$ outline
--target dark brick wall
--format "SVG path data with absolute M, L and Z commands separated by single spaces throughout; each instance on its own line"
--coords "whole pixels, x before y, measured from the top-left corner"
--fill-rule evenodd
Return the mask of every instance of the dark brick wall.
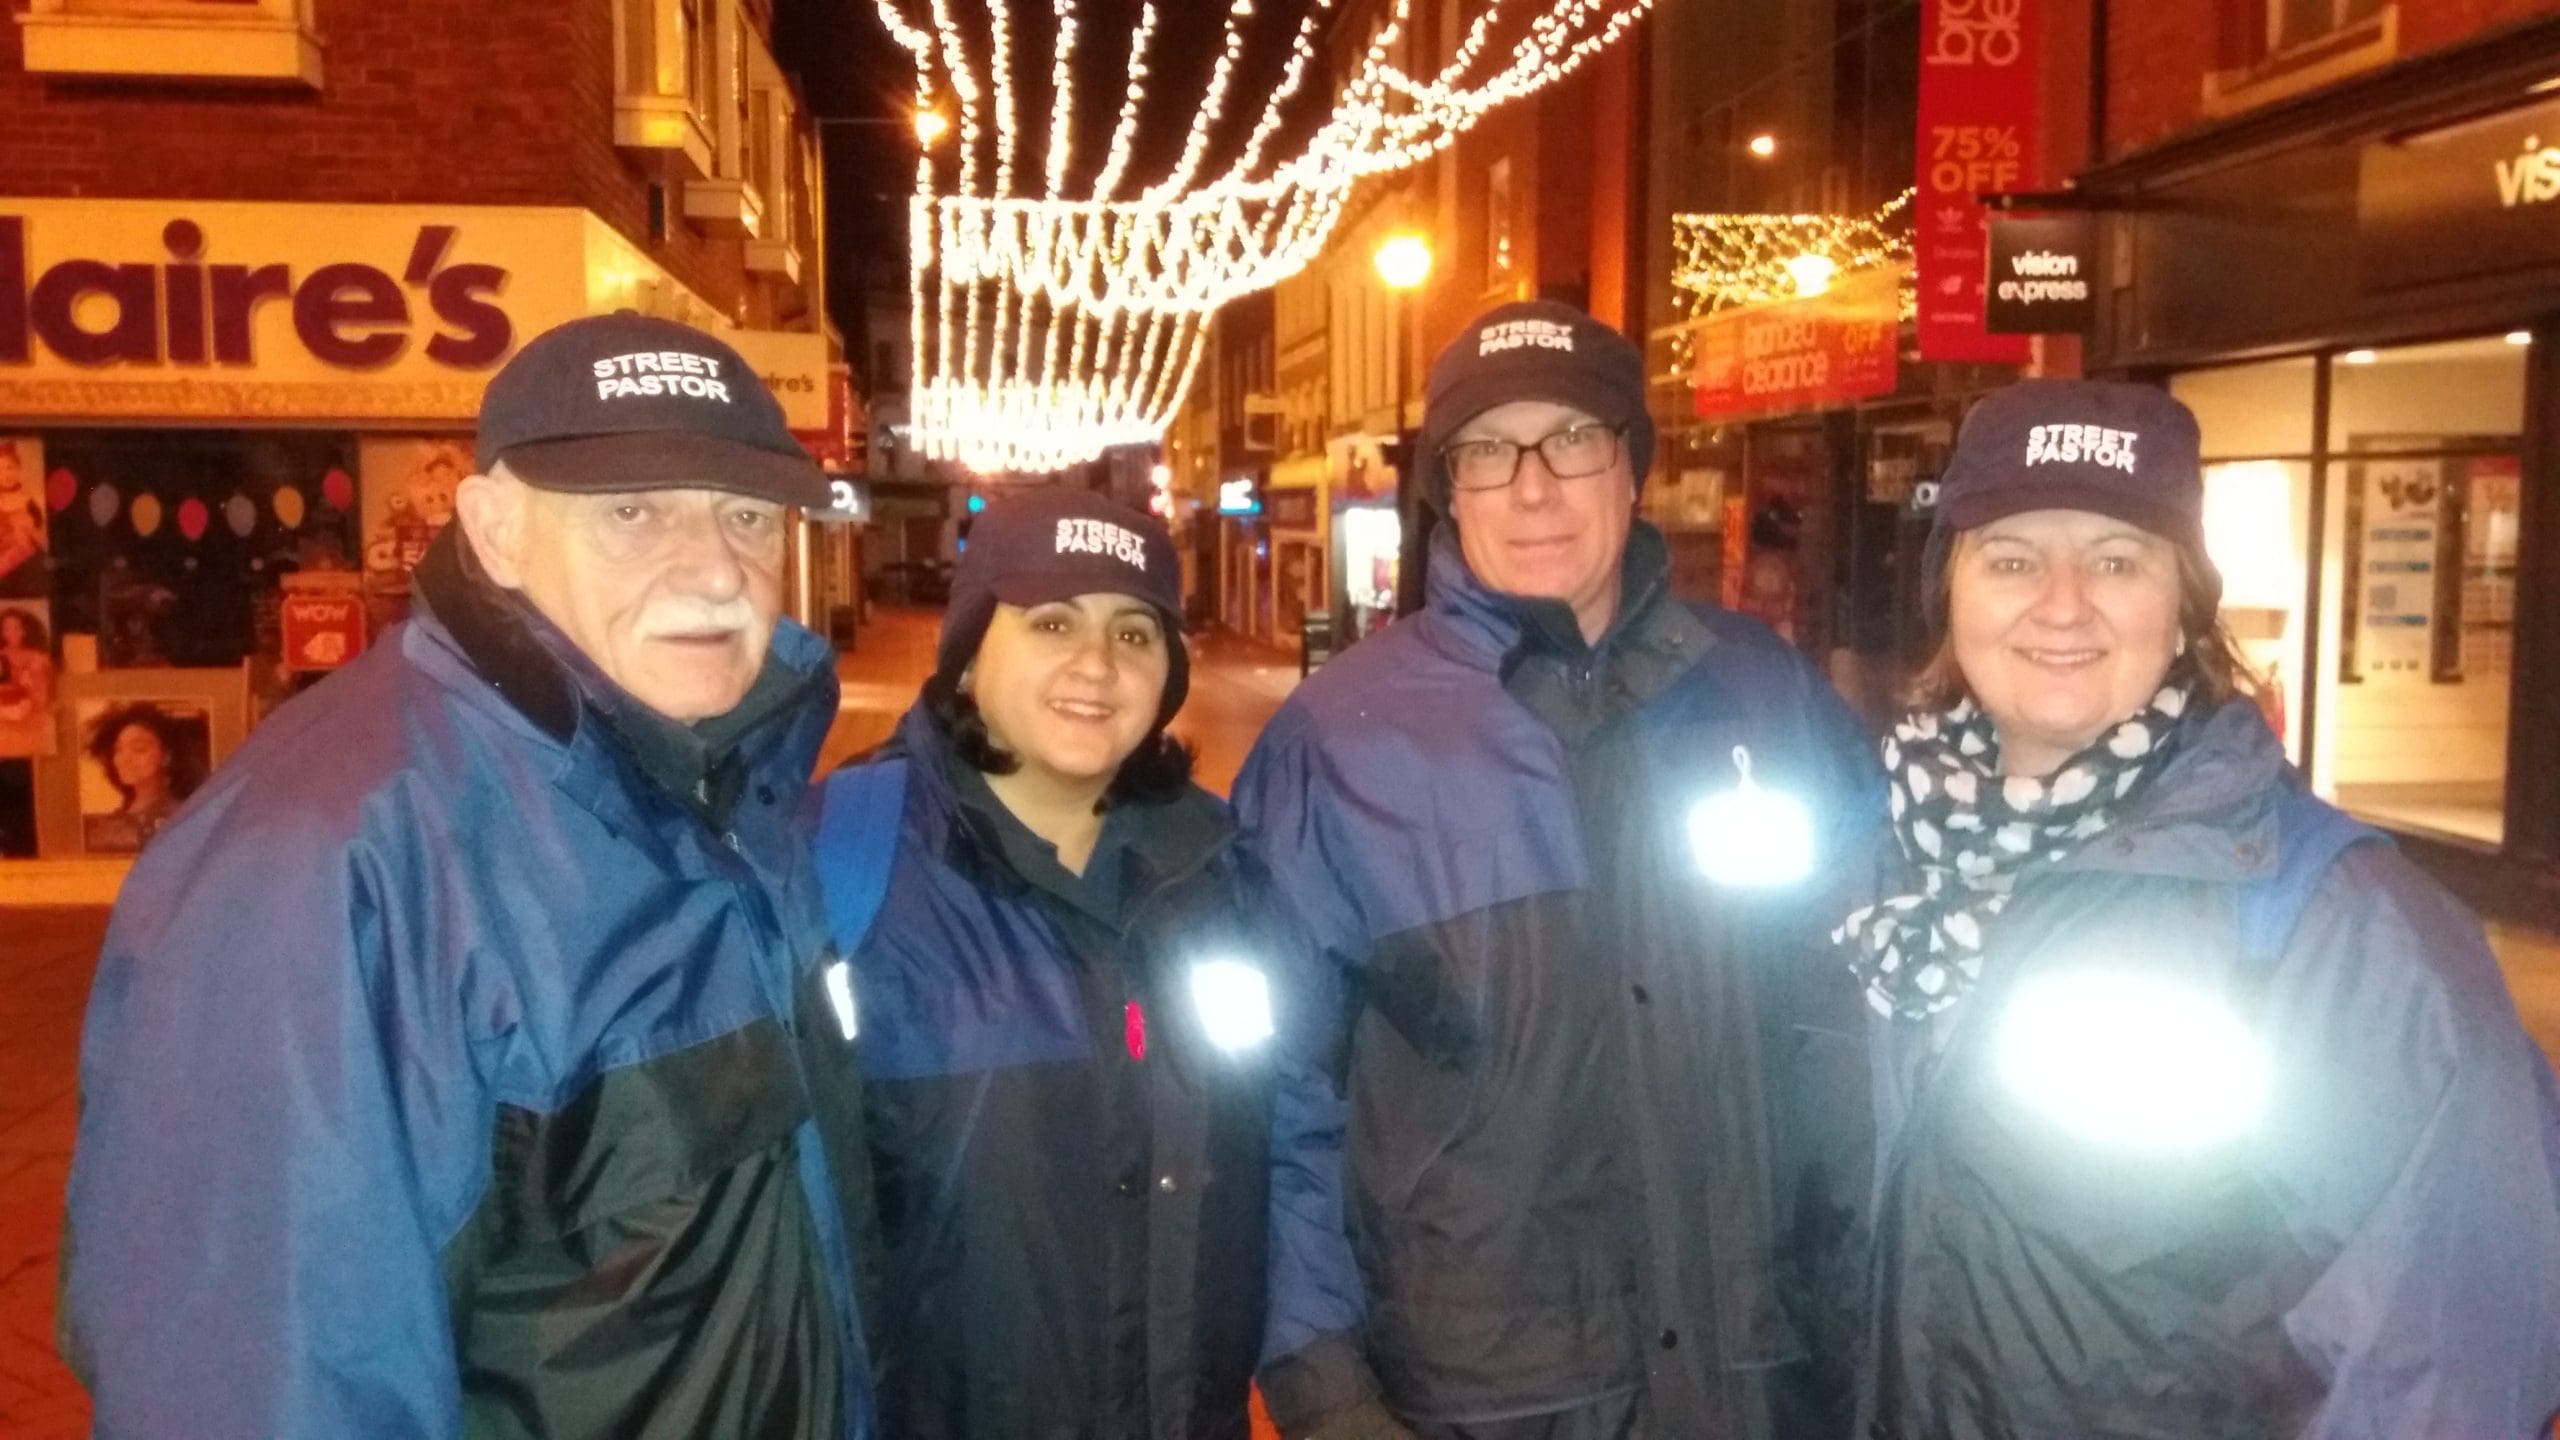
M 2203 78 L 2223 64 L 2221 40 L 2235 4 L 2257 8 L 2264 0 L 2119 0 L 2110 6 L 2109 119 L 2110 151 L 2119 155 L 2148 146 L 2202 123 Z M 2400 58 L 2407 58 L 2468 39 L 2500 26 L 2560 12 L 2560 0 L 2397 0 Z
M 664 243 L 648 241 L 648 174 L 613 146 L 613 0 L 319 0 L 315 25 L 325 47 L 321 92 L 196 84 L 107 82 L 28 75 L 13 12 L 0 19 L 0 195 L 360 203 L 579 206 L 595 211 L 716 307 L 738 314 L 746 287 L 738 243 L 700 235 L 673 217 Z M 680 213 L 681 193 L 670 185 L 668 210 Z

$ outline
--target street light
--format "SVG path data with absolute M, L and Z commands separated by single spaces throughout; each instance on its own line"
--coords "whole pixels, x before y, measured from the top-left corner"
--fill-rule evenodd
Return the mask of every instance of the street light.
M 1396 393 L 1395 453 L 1399 496 L 1400 536 L 1396 613 L 1408 614 L 1419 605 L 1428 512 L 1412 503 L 1419 495 L 1418 462 L 1407 426 L 1406 327 L 1410 320 L 1396 297 L 1419 289 L 1427 280 L 1433 264 L 1432 250 L 1422 236 L 1408 232 L 1392 235 L 1382 242 L 1373 256 L 1375 267 L 1389 294 L 1392 374 Z
M 1391 291 L 1408 291 L 1420 287 L 1427 279 L 1433 264 L 1433 255 L 1426 241 L 1417 235 L 1405 233 L 1392 236 L 1381 244 L 1374 257 L 1375 266 L 1382 280 Z
M 1764 132 L 1753 136 L 1747 143 L 1747 148 L 1750 154 L 1759 159 L 1768 159 L 1774 157 L 1777 149 L 1777 143 L 1774 135 Z
M 1821 295 L 1828 290 L 1839 269 L 1837 262 L 1826 255 L 1808 252 L 1794 257 L 1783 263 L 1799 297 L 1808 298 Z
M 931 100 L 917 102 L 909 116 L 815 116 L 812 122 L 822 127 L 910 127 L 921 145 L 930 148 L 949 132 L 950 120 Z

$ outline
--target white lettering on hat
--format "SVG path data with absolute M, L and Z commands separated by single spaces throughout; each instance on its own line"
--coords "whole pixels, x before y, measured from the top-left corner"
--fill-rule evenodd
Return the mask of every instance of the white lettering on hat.
M 1479 357 L 1526 347 L 1574 351 L 1575 345 L 1570 325 L 1544 320 L 1517 320 L 1488 325 L 1479 332 Z
M 2087 425 L 2043 425 L 2031 427 L 2024 463 L 2030 466 L 2046 463 L 2086 463 L 2115 468 L 2129 474 L 2134 473 L 2139 433 Z
M 1143 571 L 1147 568 L 1142 537 L 1129 529 L 1106 521 L 1063 517 L 1057 523 L 1055 554 L 1083 553 L 1108 555 Z
M 607 400 L 635 396 L 680 396 L 733 403 L 727 382 L 719 379 L 722 363 L 714 357 L 678 351 L 641 351 L 603 358 L 591 363 L 599 400 Z

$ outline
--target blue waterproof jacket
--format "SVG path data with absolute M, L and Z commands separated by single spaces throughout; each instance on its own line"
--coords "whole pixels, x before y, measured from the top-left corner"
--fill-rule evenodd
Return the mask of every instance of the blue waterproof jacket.
M 1276 714 L 1235 788 L 1244 834 L 1325 965 L 1341 1049 L 1322 1100 L 1277 1111 L 1272 1327 L 1261 1381 L 1284 1430 L 1379 1394 L 1405 1417 L 1455 1424 L 1617 1407 L 1638 1393 L 1653 1436 L 1814 1439 L 1846 1428 L 1869 1148 L 1857 997 L 1822 949 L 1830 878 L 1867 850 L 1883 809 L 1870 744 L 1822 678 L 1756 621 L 1669 596 L 1663 540 L 1641 523 L 1630 538 L 1620 616 L 1596 646 L 1586 646 L 1560 603 L 1520 601 L 1483 588 L 1447 533 L 1432 554 L 1427 608 L 1327 663 Z M 1739 890 L 1703 874 L 1693 827 L 1703 802 L 1738 788 L 1737 746 L 1761 788 L 1791 796 L 1812 819 L 1812 874 L 1792 884 Z
M 1983 979 L 1956 1006 L 1927 1022 L 1874 1020 L 1883 1125 L 1876 1346 L 1868 1433 L 1880 1440 L 2419 1440 L 2540 1440 L 2560 1402 L 2560 1119 L 2550 1067 L 2526 1035 L 2476 919 L 2375 833 L 2338 833 L 2344 818 L 2303 790 L 2253 706 L 2239 701 L 2189 722 L 2178 754 L 2110 829 L 2061 862 L 2021 873 L 2009 906 L 1986 925 Z M 2107 1013 L 2078 1018 L 2061 1002 L 2095 973 L 2113 996 L 2185 995 L 2236 1021 L 2265 1065 L 2265 1107 L 2253 1128 L 2216 1120 L 2235 1086 L 2192 1087 L 2197 1073 L 2244 1075 L 2222 1051 L 2241 1042 L 2201 1019 L 2119 1042 L 2152 1002 L 2109 1001 Z M 2081 1019 L 2099 1043 L 2050 1051 L 2043 1041 Z
M 1115 802 L 1086 871 L 1071 876 L 960 754 L 930 705 L 917 704 L 889 745 L 821 786 L 820 867 L 860 1016 L 861 1040 L 812 1075 L 823 1118 L 867 1151 L 879 1218 L 877 1303 L 870 1306 L 880 1425 L 903 1440 L 1243 1440 L 1264 1315 L 1270 1099 L 1287 1043 L 1251 1022 L 1288 1020 L 1289 983 L 1261 912 L 1267 892 L 1236 853 L 1226 806 L 1198 787 Z M 1228 984 L 1198 990 L 1204 965 Z
M 787 621 L 775 633 L 762 714 L 737 740 L 739 794 L 726 834 L 644 775 L 601 717 L 624 698 L 556 632 L 484 585 L 453 578 L 432 606 L 261 727 L 136 861 L 105 940 L 84 1036 L 63 1280 L 65 1352 L 94 1395 L 99 1436 L 284 1440 L 736 1436 L 824 1440 L 861 1432 L 864 1408 L 838 1213 L 799 1077 L 799 1016 L 833 1025 L 818 975 L 824 924 L 794 816 L 837 696 L 828 647 Z

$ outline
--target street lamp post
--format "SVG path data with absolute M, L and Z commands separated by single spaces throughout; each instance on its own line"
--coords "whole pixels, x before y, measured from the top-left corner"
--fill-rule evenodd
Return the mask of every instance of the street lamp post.
M 815 116 L 812 122 L 821 127 L 909 127 L 921 146 L 930 148 L 948 133 L 950 126 L 949 118 L 930 100 L 917 102 L 910 114 L 890 116 Z
M 1389 236 L 1374 253 L 1374 265 L 1389 294 L 1392 372 L 1396 395 L 1396 459 L 1400 537 L 1395 609 L 1400 616 L 1419 608 L 1431 517 L 1418 474 L 1421 464 L 1407 421 L 1408 386 L 1406 347 L 1412 307 L 1401 298 L 1420 289 L 1429 277 L 1434 257 L 1426 239 L 1408 232 Z

